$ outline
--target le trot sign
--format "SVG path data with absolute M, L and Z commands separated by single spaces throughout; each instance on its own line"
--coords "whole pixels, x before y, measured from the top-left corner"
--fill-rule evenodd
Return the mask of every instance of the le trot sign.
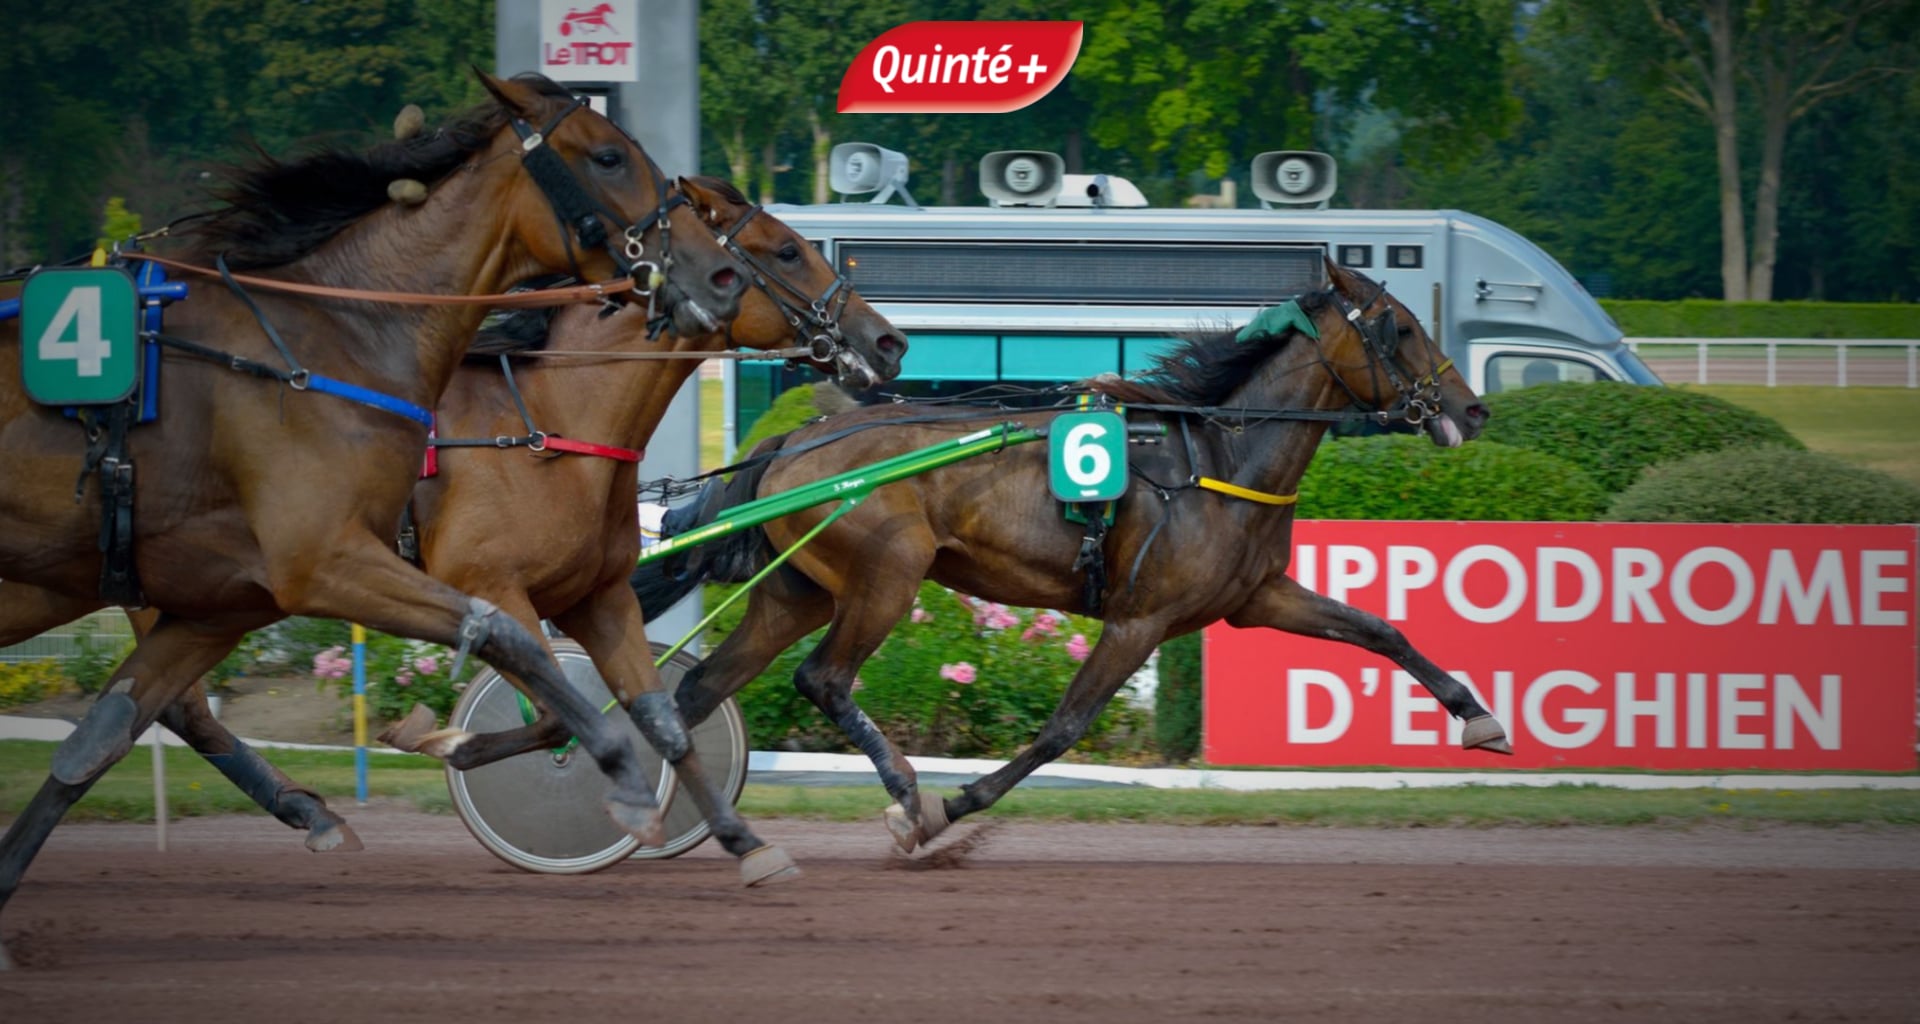
M 1462 768 L 1635 767 L 1648 769 L 1913 770 L 1916 765 L 1916 527 L 1301 521 L 1296 525 L 1293 577 L 1308 588 L 1380 615 L 1474 693 L 1505 724 L 1516 753 L 1509 759 L 1459 749 L 1459 728 L 1414 678 L 1387 659 L 1330 640 L 1215 625 L 1205 635 L 1205 740 L 1207 759 L 1227 765 L 1454 767 Z
M 558 82 L 634 82 L 638 80 L 635 47 L 640 22 L 639 15 L 640 0 L 541 0 L 541 73 Z

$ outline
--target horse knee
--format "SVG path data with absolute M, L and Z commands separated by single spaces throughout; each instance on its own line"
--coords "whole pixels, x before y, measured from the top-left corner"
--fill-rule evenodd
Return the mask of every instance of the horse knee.
M 648 692 L 636 696 L 629 710 L 629 715 L 647 742 L 669 763 L 679 762 L 691 753 L 692 747 L 690 736 L 671 696 L 663 692 Z

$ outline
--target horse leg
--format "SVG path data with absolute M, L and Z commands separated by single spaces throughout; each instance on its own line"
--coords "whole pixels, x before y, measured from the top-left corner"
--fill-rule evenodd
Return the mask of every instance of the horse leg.
M 26 870 L 64 814 L 130 749 L 136 739 L 179 694 L 229 653 L 245 634 L 245 628 L 221 628 L 212 624 L 164 618 L 115 672 L 104 694 L 54 754 L 51 773 L 38 792 L 0 839 L 0 912 L 10 900 Z M 0 970 L 8 966 L 4 948 L 0 948 Z
M 1166 633 L 1160 623 L 1134 619 L 1107 621 L 1100 639 L 1079 668 L 1056 709 L 1031 744 L 997 771 L 962 787 L 961 794 L 944 802 L 946 816 L 953 821 L 991 806 L 1035 769 L 1058 758 L 1074 745 L 1114 695 L 1143 664 Z
M 1286 576 L 1278 576 L 1256 591 L 1243 607 L 1225 619 L 1229 624 L 1244 628 L 1264 626 L 1299 635 L 1338 640 L 1388 658 L 1412 674 L 1449 713 L 1463 721 L 1462 744 L 1464 749 L 1480 749 L 1499 754 L 1512 754 L 1512 747 L 1499 721 L 1477 701 L 1469 689 L 1415 649 L 1400 631 L 1377 616 L 1313 592 Z
M 213 716 L 202 685 L 196 681 L 182 696 L 162 710 L 158 720 L 181 738 L 232 783 L 274 817 L 290 827 L 307 832 L 306 847 L 313 852 L 353 852 L 364 849 L 359 837 L 343 818 L 331 810 L 317 792 L 297 784 L 229 730 Z
M 470 650 L 520 684 L 544 707 L 551 708 L 613 783 L 605 805 L 612 820 L 644 843 L 657 846 L 665 840 L 660 809 L 631 744 L 586 697 L 572 687 L 539 637 L 486 600 L 476 599 L 432 578 L 392 553 L 383 541 L 370 532 L 351 534 L 323 547 L 322 561 L 315 565 L 312 548 L 269 555 L 267 564 L 280 567 L 271 585 L 277 604 L 288 613 L 350 619 L 382 632 Z
M 782 653 L 833 618 L 834 602 L 829 594 L 801 576 L 804 585 L 796 585 L 777 574 L 763 583 L 748 596 L 746 610 L 740 624 L 706 657 L 680 680 L 675 696 L 677 710 L 690 727 L 703 723 L 718 707 L 764 671 Z
M 738 858 L 742 881 L 750 887 L 798 878 L 799 869 L 784 851 L 759 839 L 748 827 L 695 752 L 687 727 L 658 673 L 645 632 L 645 622 L 625 578 L 617 578 L 553 619 L 564 632 L 582 645 L 612 691 L 628 700 L 629 715 L 645 739 L 673 768 L 684 791 L 691 795 L 721 846 Z
M 883 785 L 896 802 L 885 810 L 884 821 L 901 849 L 910 851 L 944 830 L 948 823 L 937 797 L 918 791 L 916 769 L 852 698 L 852 686 L 861 665 L 876 651 L 896 623 L 907 614 L 918 591 L 921 574 L 890 560 L 888 572 L 869 574 L 836 600 L 833 623 L 820 644 L 801 664 L 794 675 L 795 687 L 821 710 L 873 762 Z
M 452 728 L 440 729 L 433 710 L 417 703 L 408 716 L 379 734 L 378 739 L 402 751 L 428 754 L 459 770 L 466 771 L 524 753 L 557 748 L 567 743 L 572 735 L 558 715 L 536 700 L 539 714 L 533 723 L 492 733 L 474 733 Z M 500 611 L 528 629 L 550 658 L 551 648 L 538 626 L 538 617 L 526 593 L 498 593 Z M 508 675 L 508 681 L 526 693 L 528 689 L 516 678 Z

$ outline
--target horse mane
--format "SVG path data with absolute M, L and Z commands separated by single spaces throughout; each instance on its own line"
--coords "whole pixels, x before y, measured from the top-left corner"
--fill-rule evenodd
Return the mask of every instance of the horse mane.
M 1082 382 L 1092 391 L 1103 393 L 1123 403 L 1208 406 L 1223 404 L 1258 366 L 1287 346 L 1300 331 L 1292 330 L 1256 337 L 1244 342 L 1237 340 L 1237 327 L 1198 333 L 1182 339 L 1176 348 L 1160 356 L 1149 370 L 1133 378 L 1104 375 Z M 1295 300 L 1310 317 L 1318 313 L 1329 301 L 1326 291 L 1298 295 Z
M 234 270 L 279 267 L 305 257 L 354 222 L 390 201 L 387 190 L 390 182 L 407 177 L 431 185 L 464 164 L 471 155 L 484 148 L 509 119 L 508 110 L 491 99 L 456 116 L 438 128 L 401 140 L 384 142 L 363 150 L 330 143 L 284 160 L 256 147 L 252 159 L 217 171 L 223 182 L 213 196 L 225 205 L 185 234 L 196 256 L 206 260 L 223 253 Z M 539 75 L 527 74 L 515 78 L 543 96 L 570 98 L 565 88 Z

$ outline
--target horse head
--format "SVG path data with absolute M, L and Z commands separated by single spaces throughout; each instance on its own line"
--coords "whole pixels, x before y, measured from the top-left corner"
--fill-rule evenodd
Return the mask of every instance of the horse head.
M 731 343 L 763 349 L 794 341 L 812 351 L 808 362 L 850 390 L 861 390 L 897 377 L 907 345 L 899 331 L 851 288 L 819 251 L 790 227 L 749 201 L 730 184 L 716 177 L 681 178 L 677 185 L 723 246 L 745 267 L 755 287 L 744 297 L 729 333 Z
M 587 282 L 630 273 L 655 308 L 672 315 L 676 329 L 688 333 L 716 330 L 736 314 L 744 284 L 738 266 L 700 223 L 683 197 L 673 194 L 664 175 L 635 139 L 559 85 L 537 74 L 501 79 L 475 71 L 504 114 L 504 125 L 490 153 L 472 166 L 516 153 L 528 174 L 516 176 L 503 198 L 510 230 L 532 261 L 546 268 L 565 268 Z
M 1434 342 L 1411 309 L 1368 276 L 1327 261 L 1332 316 L 1321 316 L 1323 350 L 1339 385 L 1360 404 L 1404 413 L 1409 424 L 1424 430 L 1436 445 L 1452 448 L 1479 435 L 1488 417 L 1488 410 L 1461 373 Z M 1328 323 L 1338 323 L 1332 331 L 1325 329 Z

